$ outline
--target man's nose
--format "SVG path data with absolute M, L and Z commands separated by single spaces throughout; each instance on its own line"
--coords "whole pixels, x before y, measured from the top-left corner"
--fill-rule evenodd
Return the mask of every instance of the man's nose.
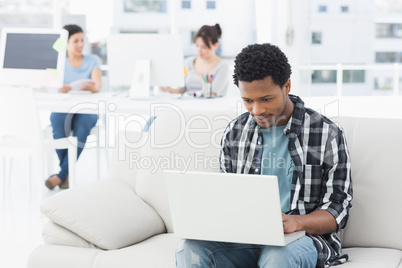
M 252 114 L 255 115 L 259 115 L 264 114 L 265 110 L 264 106 L 263 105 L 262 106 L 260 102 L 256 101 L 253 104 L 252 110 Z

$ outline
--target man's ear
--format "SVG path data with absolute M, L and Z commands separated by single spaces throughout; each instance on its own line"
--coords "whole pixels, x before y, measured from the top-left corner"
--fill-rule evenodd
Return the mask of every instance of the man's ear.
M 290 93 L 291 87 L 291 79 L 289 78 L 285 84 L 284 87 L 284 89 L 287 95 Z

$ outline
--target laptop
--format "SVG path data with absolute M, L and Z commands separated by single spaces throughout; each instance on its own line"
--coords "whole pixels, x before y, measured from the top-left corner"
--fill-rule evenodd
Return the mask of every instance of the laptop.
M 283 229 L 278 183 L 276 176 L 226 173 L 192 172 L 187 172 L 167 170 L 164 175 L 173 225 L 174 233 L 177 237 L 191 239 L 265 245 L 284 246 L 305 235 L 304 231 L 295 232 L 290 234 L 284 234 Z

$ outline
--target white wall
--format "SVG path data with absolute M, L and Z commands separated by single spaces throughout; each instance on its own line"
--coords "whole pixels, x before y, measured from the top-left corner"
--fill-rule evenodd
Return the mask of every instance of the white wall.
M 216 0 L 216 10 L 206 9 L 206 1 L 195 0 L 191 1 L 191 10 L 181 9 L 181 1 L 176 0 L 178 33 L 183 36 L 184 55 L 196 54 L 195 47 L 191 42 L 191 31 L 196 31 L 203 25 L 213 25 L 216 23 L 220 23 L 223 32 L 221 40 L 222 56 L 227 57 L 234 57 L 244 46 L 255 42 L 255 17 L 254 0 L 236 0 L 234 5 L 234 0 Z M 123 1 L 114 1 L 113 16 L 113 25 L 112 32 L 117 33 L 120 31 L 155 31 L 159 33 L 170 33 L 170 26 L 171 22 L 170 13 L 170 2 L 167 6 L 167 13 L 124 13 Z

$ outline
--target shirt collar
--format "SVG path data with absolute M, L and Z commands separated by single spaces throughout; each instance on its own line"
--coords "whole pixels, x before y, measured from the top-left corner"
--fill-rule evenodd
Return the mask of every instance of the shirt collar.
M 291 101 L 295 104 L 293 113 L 292 114 L 289 120 L 285 129 L 286 136 L 292 133 L 294 133 L 297 137 L 301 132 L 301 130 L 305 113 L 305 108 L 304 103 L 301 99 L 300 97 L 293 95 L 289 94 L 289 97 Z

